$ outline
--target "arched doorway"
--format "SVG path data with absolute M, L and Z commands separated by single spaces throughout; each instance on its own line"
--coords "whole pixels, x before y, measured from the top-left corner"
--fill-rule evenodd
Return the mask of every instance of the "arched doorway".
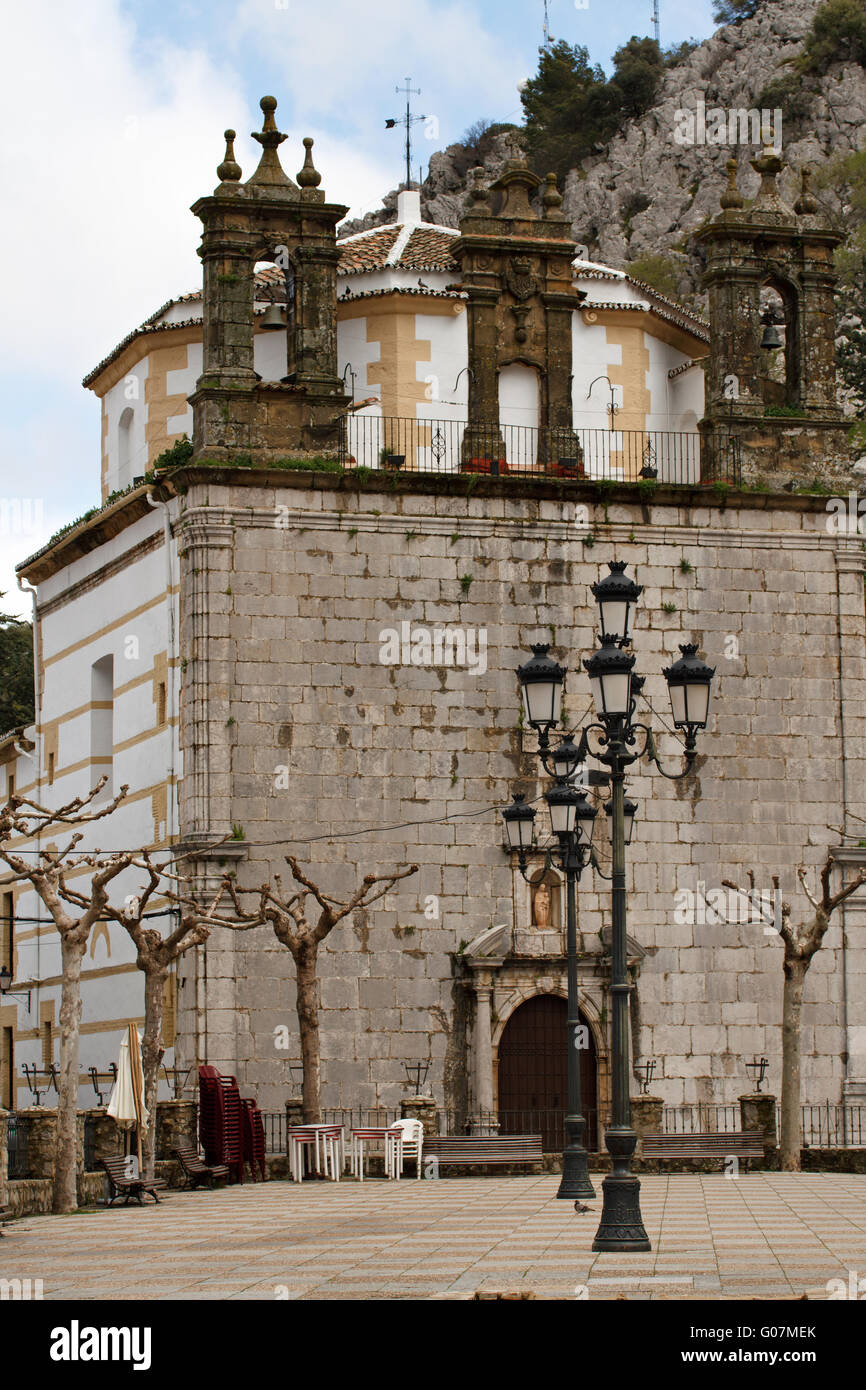
M 498 1112 L 501 1133 L 542 1132 L 545 1152 L 558 1152 L 564 1145 L 563 1121 L 567 1110 L 567 1002 L 561 996 L 546 994 L 531 998 L 517 1008 L 508 1020 L 499 1043 L 498 1056 Z M 586 1146 L 591 1152 L 597 1150 L 597 1065 L 594 1037 L 582 1013 L 579 1020 L 587 1027 L 589 1046 L 580 1052 L 582 1108 L 587 1121 Z

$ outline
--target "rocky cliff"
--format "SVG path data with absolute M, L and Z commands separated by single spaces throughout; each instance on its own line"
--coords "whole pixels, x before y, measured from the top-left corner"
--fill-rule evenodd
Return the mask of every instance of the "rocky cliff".
M 727 159 L 736 153 L 740 164 L 740 186 L 748 198 L 755 194 L 759 180 L 748 165 L 758 146 L 681 142 L 685 123 L 677 112 L 696 112 L 701 101 L 706 109 L 761 109 L 760 97 L 768 85 L 788 76 L 821 0 L 771 0 L 750 20 L 720 29 L 679 64 L 667 70 L 651 110 L 626 124 L 609 144 L 569 173 L 564 187 L 564 209 L 571 216 L 575 238 L 593 258 L 619 267 L 658 254 L 673 259 L 679 295 L 688 300 L 697 292 L 701 268 L 690 242 L 690 232 L 718 210 Z M 806 162 L 816 166 L 858 148 L 866 121 L 866 71 L 857 64 L 835 66 L 809 84 L 803 84 L 782 103 L 782 151 L 792 167 L 782 176 L 782 191 L 794 201 L 798 179 L 795 170 Z M 456 226 L 465 204 L 468 171 L 478 161 L 479 149 L 458 144 L 432 156 L 422 191 L 423 217 L 441 225 Z M 499 172 L 505 159 L 504 135 L 481 143 L 482 160 L 491 178 Z M 352 231 L 395 219 L 396 190 L 384 198 L 382 209 L 346 228 Z

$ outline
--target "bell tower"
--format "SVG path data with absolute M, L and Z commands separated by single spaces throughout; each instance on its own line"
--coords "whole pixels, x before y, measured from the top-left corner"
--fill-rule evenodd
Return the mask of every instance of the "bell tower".
M 737 160 L 728 161 L 728 183 L 721 197 L 721 212 L 695 234 L 707 257 L 703 284 L 708 291 L 711 340 L 707 376 L 705 417 L 701 424 L 705 477 L 730 478 L 741 462 L 744 480 L 771 480 L 776 473 L 789 479 L 793 470 L 814 470 L 845 451 L 846 426 L 836 399 L 834 271 L 833 252 L 843 238 L 821 222 L 818 203 L 810 191 L 810 170 L 803 169 L 801 194 L 792 208 L 783 200 L 776 182 L 785 164 L 769 145 L 750 163 L 762 180 L 755 201 L 748 209 L 737 185 Z
M 204 225 L 199 253 L 203 263 L 203 368 L 191 400 L 194 411 L 194 457 L 227 462 L 239 453 L 262 465 L 286 455 L 318 454 L 335 448 L 339 439 L 339 412 L 349 400 L 337 371 L 336 286 L 337 263 L 336 226 L 348 211 L 344 205 L 327 203 L 312 156 L 313 139 L 305 138 L 305 160 L 295 183 L 282 169 L 277 149 L 288 137 L 276 128 L 276 99 L 262 97 L 263 129 L 252 136 L 263 148 L 258 168 L 244 184 L 234 154 L 235 131 L 226 131 L 226 154 L 217 171 L 220 182 L 212 195 L 199 199 L 191 208 Z M 268 260 L 284 272 L 286 287 L 287 376 L 278 382 L 261 381 L 254 368 L 254 312 L 255 264 Z
M 468 298 L 469 421 L 463 444 L 464 465 L 474 455 L 494 460 L 506 457 L 500 427 L 500 372 L 517 363 L 533 370 L 538 377 L 538 418 L 528 423 L 538 427 L 538 463 L 579 457 L 579 446 L 573 430 L 571 389 L 573 312 L 585 296 L 572 284 L 572 263 L 576 250 L 553 173 L 548 175 L 542 199 L 543 216 L 539 219 L 529 201 L 543 181 L 530 170 L 515 139 L 504 171 L 488 190 L 483 184 L 483 170 L 476 169 L 468 207 L 452 252 L 461 269 L 461 285 Z M 491 193 L 499 195 L 498 210 L 492 210 Z

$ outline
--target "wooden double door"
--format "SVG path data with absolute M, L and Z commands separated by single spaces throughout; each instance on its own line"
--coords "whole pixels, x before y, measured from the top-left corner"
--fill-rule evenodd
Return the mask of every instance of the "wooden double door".
M 558 1152 L 564 1145 L 564 1118 L 567 1112 L 567 1002 L 557 995 L 538 995 L 521 1004 L 508 1020 L 499 1044 L 498 1089 L 498 1112 L 500 1133 L 542 1133 L 545 1152 Z M 586 1146 L 591 1152 L 598 1149 L 597 1106 L 597 1061 L 593 1035 L 587 1024 L 589 1046 L 580 1051 L 582 1110 L 587 1121 Z

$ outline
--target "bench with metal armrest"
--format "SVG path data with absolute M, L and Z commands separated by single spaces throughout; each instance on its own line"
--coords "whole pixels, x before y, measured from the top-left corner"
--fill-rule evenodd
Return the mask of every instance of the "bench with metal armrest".
M 107 1176 L 109 1184 L 109 1193 L 108 1206 L 112 1204 L 121 1197 L 125 1197 L 125 1205 L 134 1197 L 142 1206 L 142 1199 L 145 1192 L 153 1197 L 154 1202 L 159 1203 L 157 1191 L 167 1187 L 163 1179 L 147 1179 L 140 1175 L 132 1177 L 128 1172 L 126 1159 L 122 1157 L 101 1159 L 101 1165 Z
M 765 1148 L 765 1136 L 759 1131 L 744 1132 L 717 1132 L 675 1135 L 669 1134 L 653 1134 L 642 1136 L 640 1155 L 643 1159 L 724 1158 L 732 1156 L 744 1160 L 746 1172 L 750 1159 L 763 1159 Z
M 213 1188 L 214 1179 L 219 1178 L 229 1180 L 229 1166 L 222 1164 L 206 1164 L 192 1145 L 176 1147 L 172 1151 L 179 1162 L 188 1186 L 195 1188 L 205 1181 Z
M 440 1166 L 449 1165 L 540 1163 L 543 1157 L 542 1135 L 499 1135 L 490 1136 L 426 1137 L 424 1141 L 424 1157 L 435 1157 Z

